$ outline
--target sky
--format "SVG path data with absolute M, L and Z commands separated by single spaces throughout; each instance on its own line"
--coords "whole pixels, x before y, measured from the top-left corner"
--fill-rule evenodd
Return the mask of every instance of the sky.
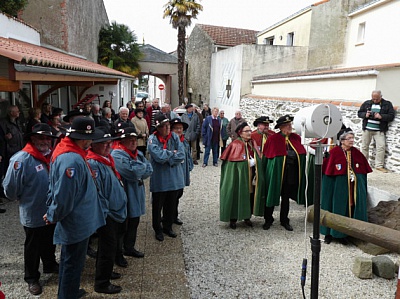
M 189 36 L 192 29 L 196 23 L 203 24 L 248 29 L 261 31 L 306 7 L 314 3 L 318 2 L 318 0 L 249 0 L 245 1 L 241 0 L 197 0 L 203 6 L 203 10 L 198 14 L 198 18 L 192 21 L 192 26 L 187 29 L 187 36 Z M 110 22 L 115 21 L 119 24 L 123 24 L 129 27 L 137 37 L 138 43 L 142 44 L 144 39 L 145 44 L 149 44 L 166 52 L 171 52 L 177 49 L 177 30 L 173 28 L 168 19 L 162 19 L 164 6 L 169 0 L 103 0 L 107 13 Z

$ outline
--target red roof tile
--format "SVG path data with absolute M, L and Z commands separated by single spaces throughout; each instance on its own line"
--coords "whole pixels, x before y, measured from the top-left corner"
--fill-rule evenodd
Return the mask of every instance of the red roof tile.
M 36 45 L 12 39 L 0 37 L 0 56 L 4 56 L 17 62 L 25 64 L 53 68 L 93 73 L 127 77 L 133 77 L 129 75 L 87 60 L 52 50 Z
M 200 24 L 195 25 L 199 27 L 209 35 L 216 45 L 227 46 L 232 46 L 230 47 L 236 46 L 242 44 L 256 44 L 256 35 L 258 31 L 246 29 L 235 28 L 216 26 Z

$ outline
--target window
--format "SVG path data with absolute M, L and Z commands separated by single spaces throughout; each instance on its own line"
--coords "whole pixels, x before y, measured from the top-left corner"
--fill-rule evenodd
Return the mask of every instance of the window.
M 289 46 L 293 46 L 294 44 L 294 32 L 290 32 L 292 33 L 288 33 L 287 36 L 287 41 L 286 45 Z
M 366 23 L 364 22 L 362 23 L 360 23 L 358 27 L 357 44 L 362 44 L 364 43 L 365 31 L 365 27 Z
M 274 36 L 272 36 L 270 37 L 264 38 L 263 44 L 264 43 L 266 45 L 274 45 Z

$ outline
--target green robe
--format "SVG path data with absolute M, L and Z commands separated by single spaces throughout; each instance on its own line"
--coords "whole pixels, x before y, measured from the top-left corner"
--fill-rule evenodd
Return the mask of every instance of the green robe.
M 262 166 L 262 162 L 257 149 L 252 145 L 256 162 L 256 185 L 252 186 L 251 172 L 244 146 L 244 142 L 239 138 L 231 143 L 226 149 L 221 157 L 222 161 L 220 187 L 220 220 L 224 222 L 228 222 L 232 219 L 242 220 L 251 218 L 252 213 L 250 203 L 250 194 L 254 191 L 254 215 L 261 216 L 264 214 L 265 197 L 264 179 L 264 175 L 260 170 Z

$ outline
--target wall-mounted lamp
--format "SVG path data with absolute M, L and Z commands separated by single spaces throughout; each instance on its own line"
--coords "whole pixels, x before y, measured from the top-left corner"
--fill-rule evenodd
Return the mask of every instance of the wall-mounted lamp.
M 231 94 L 231 81 L 232 80 L 228 79 L 228 82 L 226 86 L 227 96 L 228 100 Z
M 187 90 L 189 99 L 188 99 L 190 103 L 192 100 L 192 96 L 193 90 L 190 86 Z

